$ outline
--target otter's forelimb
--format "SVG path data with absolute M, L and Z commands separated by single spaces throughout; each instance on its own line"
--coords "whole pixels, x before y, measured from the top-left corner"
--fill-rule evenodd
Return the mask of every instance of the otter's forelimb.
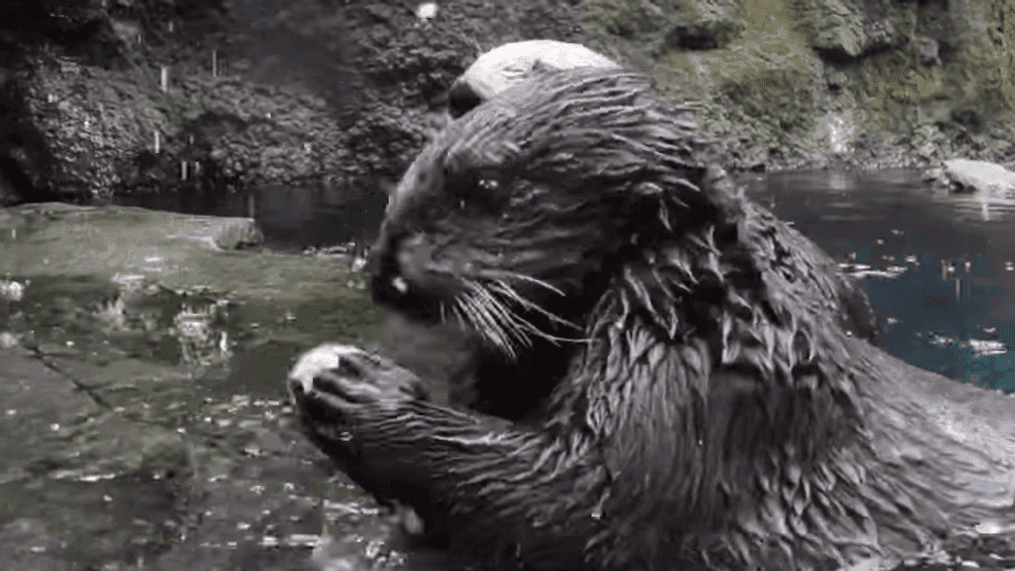
M 645 526 L 654 537 L 627 538 L 627 533 L 641 533 L 638 518 L 670 520 L 672 513 L 646 513 L 642 510 L 620 511 L 646 493 L 655 495 L 658 488 L 671 486 L 675 481 L 663 465 L 673 460 L 656 458 L 651 451 L 664 449 L 655 441 L 667 427 L 648 427 L 633 457 L 618 448 L 634 443 L 609 441 L 603 421 L 615 412 L 618 417 L 639 418 L 640 411 L 606 411 L 602 407 L 625 407 L 659 396 L 637 395 L 596 403 L 576 426 L 554 425 L 542 430 L 528 429 L 497 418 L 454 410 L 408 396 L 406 392 L 363 389 L 362 375 L 336 374 L 334 364 L 326 363 L 331 369 L 310 374 L 311 382 L 290 381 L 300 410 L 331 410 L 331 416 L 303 416 L 307 436 L 370 492 L 412 506 L 427 523 L 428 532 L 447 533 L 453 553 L 466 553 L 485 561 L 521 563 L 534 570 L 620 569 L 631 563 L 632 547 L 666 549 L 666 541 L 656 535 L 659 526 Z M 605 378 L 598 381 L 583 381 L 602 397 L 621 382 Z M 635 550 L 635 560 L 656 555 Z M 614 549 L 621 541 L 628 544 L 622 551 Z M 652 390 L 649 386 L 633 387 L 633 391 Z M 662 501 L 660 511 L 672 508 Z M 610 553 L 624 554 L 623 562 Z M 621 512 L 628 521 L 618 524 Z

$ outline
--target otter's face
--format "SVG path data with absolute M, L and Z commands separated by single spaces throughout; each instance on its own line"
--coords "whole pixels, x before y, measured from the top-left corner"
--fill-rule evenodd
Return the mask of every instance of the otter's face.
M 546 329 L 550 322 L 570 319 L 582 309 L 573 306 L 618 240 L 607 208 L 569 193 L 566 181 L 540 180 L 508 163 L 480 160 L 481 153 L 462 158 L 449 148 L 446 136 L 422 153 L 391 196 L 380 236 L 372 251 L 372 290 L 375 300 L 423 320 L 434 321 L 456 318 L 484 333 L 492 334 L 505 347 Z
M 570 84 L 544 86 L 542 80 L 513 88 L 454 122 L 422 151 L 391 195 L 378 242 L 372 251 L 372 290 L 375 300 L 428 322 L 455 318 L 471 326 L 499 346 L 509 350 L 533 336 L 556 335 L 561 324 L 577 323 L 598 298 L 616 255 L 630 242 L 635 231 L 631 185 L 643 185 L 656 167 L 657 151 L 634 141 L 643 134 L 610 129 L 608 114 L 629 127 L 653 109 L 632 106 L 648 86 L 639 81 L 625 91 L 612 84 L 633 78 L 619 73 L 568 72 L 590 75 L 584 86 L 598 82 L 615 101 L 574 101 L 560 97 Z

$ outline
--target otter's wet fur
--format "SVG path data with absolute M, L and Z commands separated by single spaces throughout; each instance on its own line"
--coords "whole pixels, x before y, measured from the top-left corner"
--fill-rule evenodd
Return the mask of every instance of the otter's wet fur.
M 490 371 L 514 362 L 496 375 L 498 383 L 516 383 L 526 420 L 513 423 L 474 411 L 438 406 L 420 397 L 411 377 L 388 363 L 346 352 L 299 375 L 293 388 L 307 435 L 375 495 L 413 506 L 431 528 L 447 534 L 453 552 L 485 560 L 488 567 L 551 570 L 834 569 L 880 559 L 880 568 L 936 548 L 947 535 L 1013 519 L 1015 432 L 1011 399 L 913 367 L 852 334 L 842 309 L 865 299 L 814 244 L 735 191 L 720 170 L 708 166 L 686 112 L 665 105 L 642 75 L 614 70 L 571 70 L 547 75 L 504 92 L 453 123 L 421 153 L 392 196 L 374 258 L 373 292 L 378 301 L 424 320 L 458 319 L 485 337 Z

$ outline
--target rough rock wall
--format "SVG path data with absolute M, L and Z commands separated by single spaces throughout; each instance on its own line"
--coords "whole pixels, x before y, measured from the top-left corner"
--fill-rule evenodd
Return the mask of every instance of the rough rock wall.
M 87 200 L 115 194 L 172 188 L 214 192 L 260 182 L 304 182 L 336 176 L 347 158 L 335 112 L 340 106 L 318 90 L 311 73 L 277 73 L 279 55 L 253 51 L 250 46 L 309 15 L 297 13 L 281 23 L 270 20 L 280 9 L 251 15 L 225 1 L 161 0 L 79 0 L 63 3 L 53 0 L 33 11 L 23 10 L 23 22 L 16 26 L 6 19 L 0 26 L 0 45 L 8 55 L 7 80 L 0 88 L 0 119 L 12 126 L 0 134 L 0 155 L 15 160 L 7 172 L 21 171 L 31 182 L 28 195 L 44 190 Z M 314 38 L 304 50 L 328 61 L 342 59 L 343 46 L 329 45 L 327 36 Z M 62 23 L 63 31 L 35 34 L 31 22 L 48 18 Z M 311 71 L 328 72 L 327 66 L 318 66 Z M 25 194 L 23 188 L 7 188 Z M 32 6 L 29 0 L 16 5 Z
M 1011 74 L 1015 73 L 1015 21 L 1013 0 L 748 0 L 733 5 L 709 4 L 715 38 L 691 43 L 666 42 L 673 37 L 673 15 L 683 9 L 671 0 L 624 2 L 620 0 L 588 0 L 584 3 L 589 43 L 652 72 L 661 87 L 677 100 L 698 101 L 700 126 L 715 139 L 726 162 L 735 168 L 755 170 L 842 165 L 870 168 L 927 165 L 958 154 L 1005 162 L 1015 160 L 1015 147 L 1011 133 L 1015 103 Z M 618 28 L 616 22 L 652 22 L 632 34 Z M 662 12 L 670 18 L 648 18 L 643 15 Z
M 53 0 L 13 0 L 17 17 L 0 21 L 0 45 L 7 56 L 0 67 L 0 132 L 0 179 L 0 196 L 40 197 L 51 191 L 88 200 L 115 194 L 177 188 L 208 192 L 269 183 L 322 184 L 370 193 L 380 180 L 397 178 L 430 132 L 445 89 L 478 53 L 504 42 L 532 37 L 576 38 L 576 21 L 568 5 L 546 0 L 499 4 L 466 0 L 440 5 L 438 19 L 428 22 L 417 17 L 414 4 L 400 2 L 304 0 Z
M 10 0 L 0 34 L 0 201 L 51 197 L 53 193 L 86 198 L 165 189 L 217 192 L 262 183 L 326 184 L 353 192 L 375 192 L 383 179 L 395 180 L 438 122 L 444 89 L 479 53 L 507 41 L 542 37 L 581 42 L 653 75 L 659 88 L 675 101 L 694 103 L 703 132 L 716 140 L 719 158 L 734 168 L 757 170 L 842 164 L 868 167 L 929 164 L 956 155 L 1004 161 L 1015 160 L 1012 111 L 1015 107 L 1015 0 L 445 0 L 431 19 L 419 18 L 414 0 Z

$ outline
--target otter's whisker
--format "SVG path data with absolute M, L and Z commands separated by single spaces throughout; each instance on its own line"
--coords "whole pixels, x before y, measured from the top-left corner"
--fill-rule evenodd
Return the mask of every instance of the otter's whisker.
M 477 302 L 469 292 L 465 292 L 456 299 L 459 308 L 465 325 L 481 333 L 486 337 L 491 339 L 495 345 L 500 346 L 500 343 L 495 339 L 496 335 L 487 330 L 486 323 L 476 307 Z
M 577 325 L 551 313 L 518 295 L 510 286 L 501 282 L 495 282 L 490 285 L 491 290 L 506 296 L 513 301 L 525 307 L 532 309 L 558 323 L 577 329 L 582 329 Z M 511 317 L 519 327 L 533 335 L 554 342 L 584 342 L 585 338 L 573 338 L 556 336 L 543 331 L 529 321 L 515 313 L 511 312 Z
M 458 304 L 450 305 L 452 315 L 455 319 L 460 327 L 466 327 L 468 324 L 468 320 L 464 317 L 462 308 Z
M 510 285 L 505 282 L 499 280 L 491 284 L 491 288 L 519 304 L 526 309 L 534 311 L 546 317 L 555 323 L 563 325 L 575 329 L 580 329 L 580 327 L 574 323 L 558 316 L 541 307 L 537 304 L 520 296 Z
M 479 332 L 512 359 L 516 357 L 516 353 L 510 339 L 510 335 L 503 327 L 511 322 L 505 321 L 498 321 L 488 308 L 486 302 L 481 297 L 482 288 L 472 282 L 466 282 L 466 294 L 459 298 L 460 305 L 473 328 Z
M 485 303 L 482 306 L 484 311 L 487 311 L 496 322 L 508 325 L 505 329 L 506 334 L 515 338 L 518 342 L 527 347 L 531 347 L 531 340 L 524 333 L 525 330 L 534 330 L 532 326 L 522 319 L 496 298 L 492 294 L 488 289 L 477 285 L 474 291 Z
M 508 285 L 501 282 L 493 282 L 488 290 L 477 284 L 470 284 L 470 290 L 474 297 L 471 301 L 480 304 L 472 306 L 478 311 L 482 312 L 483 322 L 488 330 L 492 328 L 487 319 L 494 320 L 499 338 L 517 343 L 530 348 L 532 344 L 530 336 L 537 336 L 555 342 L 575 342 L 583 340 L 555 336 L 545 332 L 515 312 L 494 294 L 504 295 L 524 306 L 532 303 L 519 296 Z M 548 314 L 550 318 L 577 328 L 578 327 L 552 314 Z
M 498 270 L 494 271 L 486 271 L 488 277 L 506 283 L 506 279 L 511 279 L 525 282 L 540 286 L 562 297 L 565 296 L 564 292 L 546 281 L 516 272 L 503 270 Z

